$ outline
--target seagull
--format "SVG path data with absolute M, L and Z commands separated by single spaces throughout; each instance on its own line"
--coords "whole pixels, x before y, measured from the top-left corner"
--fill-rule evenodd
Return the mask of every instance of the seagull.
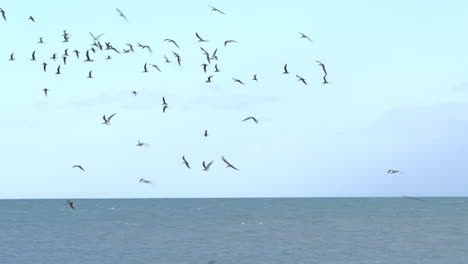
M 402 173 L 398 170 L 395 170 L 391 169 L 387 171 L 387 174 L 391 174 Z
M 94 41 L 98 41 L 99 39 L 104 33 L 99 34 L 97 37 L 95 36 L 90 32 L 88 33 L 92 36 L 93 40 Z
M 72 51 L 74 52 L 77 58 L 78 60 L 79 58 L 79 51 L 77 50 Z
M 14 53 L 11 53 L 10 56 L 9 60 L 12 61 L 14 61 L 15 60 L 14 55 Z
M 325 66 L 322 62 L 316 60 L 316 61 L 318 64 L 318 66 L 322 67 L 322 69 L 326 76 L 327 74 L 327 72 Z
M 213 161 L 212 161 L 207 164 L 206 165 L 204 160 L 202 163 L 203 169 L 203 171 L 208 171 L 210 167 L 213 163 Z
M 6 17 L 5 12 L 1 7 L 0 9 L 0 13 L 1 13 L 4 20 L 7 21 Z
M 287 69 L 287 64 L 285 64 L 284 67 L 284 72 L 281 74 L 289 74 L 288 70 Z
M 166 64 L 167 63 L 171 63 L 171 61 L 166 57 L 168 56 L 164 56 Z
M 241 80 L 233 78 L 233 81 L 236 82 L 241 83 L 239 84 L 245 85 Z
M 226 40 L 224 43 L 225 48 L 227 44 L 232 43 L 237 43 L 237 41 L 233 40 Z
M 53 59 L 55 61 L 57 57 L 55 56 L 58 54 L 54 53 L 51 58 L 50 56 L 50 59 Z
M 42 64 L 44 72 L 46 72 L 47 64 L 48 63 L 43 62 Z
M 170 39 L 165 39 L 166 43 L 167 42 L 173 43 L 176 47 L 180 49 L 180 48 L 176 42 L 174 40 Z
M 43 37 L 40 37 L 39 41 L 37 43 L 41 44 L 45 43 L 43 41 Z
M 206 81 L 204 82 L 207 83 L 211 83 L 211 79 L 213 76 L 214 75 L 209 75 L 211 76 L 208 76 Z
M 29 60 L 34 61 L 36 60 L 35 56 L 35 52 L 37 51 L 34 50 L 31 56 L 33 57 Z
M 147 73 L 148 72 L 147 67 L 147 63 L 145 63 L 144 66 L 144 71 L 142 72 Z
M 86 171 L 81 167 L 83 166 L 79 165 L 75 165 L 71 167 L 74 168 L 78 168 L 84 172 Z
M 110 122 L 112 118 L 116 113 L 113 114 L 107 118 L 106 117 L 104 114 L 103 117 L 104 122 L 101 124 L 110 125 Z
M 215 72 L 220 72 L 220 71 L 217 66 L 217 64 L 215 64 Z
M 107 55 L 106 60 L 108 60 L 112 59 L 110 55 Z
M 252 81 L 253 80 L 254 80 L 258 82 L 257 75 L 258 74 L 254 74 Z
M 191 168 L 189 164 L 185 158 L 186 157 L 182 156 L 183 161 L 183 165 L 184 163 L 186 167 L 190 169 Z
M 62 56 L 62 57 L 64 64 L 65 65 L 66 65 L 66 61 L 67 57 L 66 56 Z
M 87 50 L 86 53 L 86 60 L 83 61 L 86 62 L 92 62 L 95 60 L 90 59 L 89 52 L 89 50 Z
M 92 70 L 90 70 L 88 74 L 88 77 L 86 78 L 93 78 L 92 75 Z
M 60 64 L 57 68 L 57 70 L 55 74 L 59 75 L 60 73 L 61 75 L 60 68 Z
M 301 36 L 300 38 L 304 38 L 309 40 L 310 41 L 312 40 L 307 36 L 304 34 L 300 32 L 298 33 L 302 35 Z
M 48 90 L 49 89 L 45 88 L 43 89 L 42 89 L 46 97 L 48 94 Z
M 140 147 L 145 145 L 145 143 L 141 142 L 138 140 L 138 142 L 136 146 Z
M 128 45 L 132 53 L 134 52 L 133 46 L 129 43 L 126 43 L 127 47 Z
M 206 73 L 207 68 L 208 64 L 204 63 L 200 65 L 202 66 L 205 73 Z
M 258 123 L 258 120 L 254 117 L 248 117 L 244 119 L 241 121 L 246 121 L 251 119 L 252 120 L 256 123 Z
M 229 167 L 236 170 L 240 170 L 238 169 L 227 161 L 222 155 L 222 160 L 227 164 L 226 168 L 230 168 Z
M 157 65 L 153 64 L 149 64 L 155 68 L 156 68 L 156 71 L 157 69 L 160 73 L 162 71 L 160 69 Z
M 143 178 L 142 177 L 139 181 L 140 183 L 151 184 L 152 184 L 152 182 L 148 180 L 146 180 Z
M 198 42 L 208 42 L 208 41 L 203 39 L 199 36 L 197 32 L 195 34 L 198 39 L 199 39 Z
M 66 204 L 69 205 L 71 209 L 75 209 L 75 205 L 77 205 L 75 203 L 69 200 L 68 201 L 67 199 Z
M 172 52 L 176 58 L 179 66 L 181 66 L 181 58 L 179 54 L 175 52 Z
M 206 137 L 208 136 L 208 133 L 206 129 L 203 135 Z
M 132 95 L 133 93 L 135 97 L 137 94 L 137 92 L 136 91 L 132 91 Z
M 137 43 L 140 48 L 145 49 L 145 48 L 148 49 L 149 52 L 152 53 L 151 47 L 147 45 L 143 45 L 139 43 Z
M 28 19 L 35 23 L 35 19 L 31 16 L 29 16 Z
M 163 107 L 163 113 L 165 113 L 165 112 L 168 107 L 169 106 L 165 105 Z
M 298 79 L 298 81 L 302 81 L 306 86 L 307 84 L 307 83 L 304 78 L 297 75 L 296 76 Z
M 127 23 L 128 21 L 128 20 L 126 16 L 117 8 L 116 9 L 116 10 L 119 14 L 122 18 L 123 16 L 123 18 Z
M 224 13 L 218 9 L 212 6 L 208 6 L 212 8 L 211 11 L 215 11 L 221 13 L 222 14 L 226 14 Z

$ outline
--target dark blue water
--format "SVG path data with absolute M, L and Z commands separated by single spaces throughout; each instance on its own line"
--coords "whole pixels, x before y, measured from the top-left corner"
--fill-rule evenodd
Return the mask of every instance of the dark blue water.
M 78 209 L 72 210 L 64 204 L 66 200 L 0 200 L 0 263 L 26 263 L 30 264 L 63 263 L 115 264 L 122 263 L 207 263 L 212 260 L 218 263 L 325 263 L 329 264 L 428 263 L 468 263 L 468 198 L 426 198 L 424 202 L 402 198 L 334 198 L 326 199 L 312 198 L 308 199 L 146 199 L 74 200 Z

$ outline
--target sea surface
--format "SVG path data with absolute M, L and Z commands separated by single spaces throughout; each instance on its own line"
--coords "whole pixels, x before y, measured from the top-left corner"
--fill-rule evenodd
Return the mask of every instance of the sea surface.
M 426 198 L 422 201 L 405 198 L 280 198 L 268 199 L 76 199 L 76 211 L 65 205 L 65 200 L 0 200 L 0 264 L 20 263 L 37 264 L 121 264 L 157 263 L 166 264 L 212 263 L 223 264 L 239 263 L 266 264 L 274 263 L 369 264 L 409 264 L 414 263 L 461 264 L 468 263 L 468 198 Z

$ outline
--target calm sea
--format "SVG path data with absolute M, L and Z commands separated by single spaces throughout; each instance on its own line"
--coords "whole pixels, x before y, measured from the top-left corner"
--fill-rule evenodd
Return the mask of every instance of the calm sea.
M 65 205 L 65 200 L 0 200 L 0 264 L 18 263 L 39 264 L 102 264 L 137 263 L 189 264 L 214 262 L 218 264 L 239 263 L 265 264 L 276 263 L 370 264 L 383 263 L 401 264 L 420 263 L 461 264 L 468 263 L 468 198 L 426 198 L 422 201 L 400 198 L 309 198 L 287 199 L 75 199 L 77 210 L 72 210 Z

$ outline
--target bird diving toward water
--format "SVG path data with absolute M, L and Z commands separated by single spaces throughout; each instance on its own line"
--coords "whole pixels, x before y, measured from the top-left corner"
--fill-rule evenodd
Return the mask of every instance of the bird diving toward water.
M 302 35 L 301 36 L 300 38 L 304 38 L 310 41 L 312 40 L 307 36 L 304 34 L 300 32 L 298 33 Z
M 218 12 L 222 14 L 226 14 L 224 13 L 218 9 L 212 6 L 208 6 L 211 8 L 211 11 Z
M 69 200 L 68 201 L 67 199 L 66 204 L 69 205 L 71 209 L 75 209 L 75 205 L 77 205 L 75 203 Z
M 186 167 L 190 169 L 191 168 L 189 164 L 185 158 L 186 157 L 182 156 L 183 161 L 183 165 L 184 163 Z
M 306 86 L 307 84 L 307 83 L 304 78 L 297 75 L 296 76 L 298 79 L 298 81 L 302 81 Z
M 207 164 L 206 165 L 204 160 L 202 163 L 203 169 L 203 171 L 208 171 L 210 167 L 213 163 L 215 161 L 212 161 Z
M 0 9 L 0 13 L 1 13 L 4 20 L 7 21 L 5 12 L 1 7 Z
M 235 170 L 240 170 L 238 169 L 230 163 L 222 156 L 223 163 L 224 161 L 227 165 L 226 168 L 231 168 Z
M 284 67 L 284 72 L 281 74 L 289 74 L 288 70 L 287 69 L 287 64 L 285 64 Z
M 233 43 L 237 43 L 237 41 L 233 40 L 226 40 L 224 43 L 225 48 L 227 44 Z
M 324 64 L 321 62 L 317 60 L 315 61 L 319 64 L 317 65 L 323 68 L 322 69 L 325 75 L 327 75 L 327 72 Z
M 31 16 L 30 17 L 29 15 L 28 20 L 30 20 L 34 23 L 35 23 L 35 19 Z
M 113 114 L 107 118 L 106 117 L 104 114 L 103 117 L 104 122 L 101 124 L 110 125 L 110 122 L 113 116 L 115 116 L 116 113 Z
M 117 7 L 116 10 L 119 14 L 119 16 L 121 16 L 127 23 L 128 21 L 127 17 L 122 13 L 124 12 L 121 12 Z
M 252 117 L 248 117 L 242 120 L 243 121 L 252 120 L 256 123 L 258 123 L 258 121 L 255 117 L 251 116 Z
M 48 94 L 48 90 L 49 89 L 45 88 L 41 90 L 44 92 L 45 96 L 49 95 Z
M 77 168 L 83 171 L 84 173 L 85 171 L 81 165 L 75 165 L 71 167 L 73 168 Z
M 180 48 L 176 42 L 174 40 L 170 39 L 165 39 L 166 43 L 167 42 L 173 43 L 176 47 L 180 49 Z
M 198 39 L 198 42 L 208 42 L 208 41 L 200 37 L 198 33 L 196 32 L 195 34 Z

